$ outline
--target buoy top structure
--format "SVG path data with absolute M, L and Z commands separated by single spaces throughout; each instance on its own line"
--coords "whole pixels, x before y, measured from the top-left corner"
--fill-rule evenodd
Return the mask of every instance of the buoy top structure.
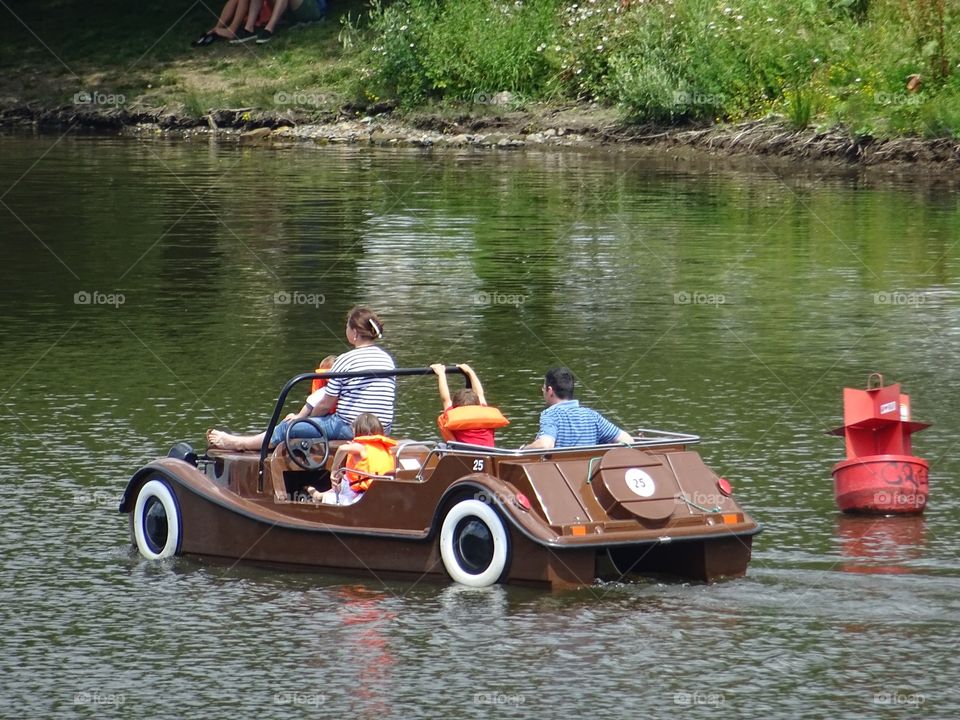
M 926 505 L 928 490 L 928 466 L 925 461 L 912 455 L 911 435 L 930 426 L 928 423 L 912 422 L 909 396 L 900 392 L 900 384 L 884 385 L 882 374 L 873 373 L 868 376 L 867 389 L 844 388 L 844 424 L 829 433 L 845 437 L 847 459 L 833 467 L 836 500 L 841 511 L 885 514 L 922 512 Z

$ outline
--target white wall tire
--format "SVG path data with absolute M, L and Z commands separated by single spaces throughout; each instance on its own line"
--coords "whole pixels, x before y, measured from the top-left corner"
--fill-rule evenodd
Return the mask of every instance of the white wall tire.
M 503 576 L 508 564 L 510 546 L 508 533 L 500 516 L 490 505 L 475 499 L 467 499 L 459 502 L 452 507 L 443 520 L 440 535 L 440 551 L 445 570 L 454 582 L 473 587 L 486 587 L 494 584 Z
M 135 541 L 140 554 L 147 559 L 156 560 L 173 556 L 178 552 L 180 541 L 181 521 L 178 503 L 169 486 L 161 480 L 153 479 L 145 483 L 139 490 L 134 510 L 133 523 Z

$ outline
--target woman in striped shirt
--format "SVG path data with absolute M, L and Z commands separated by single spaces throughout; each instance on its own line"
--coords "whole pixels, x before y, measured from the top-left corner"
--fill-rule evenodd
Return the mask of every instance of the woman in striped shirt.
M 325 388 L 326 395 L 313 409 L 311 413 L 323 427 L 329 439 L 353 439 L 351 424 L 361 413 L 371 413 L 379 419 L 386 435 L 390 434 L 393 420 L 396 390 L 396 377 L 351 377 L 330 379 Z M 362 306 L 356 306 L 347 315 L 346 336 L 353 349 L 340 355 L 330 372 L 359 372 L 377 370 L 390 370 L 396 367 L 393 358 L 375 343 L 383 334 L 383 323 L 372 309 Z M 303 429 L 309 432 L 309 426 L 302 424 L 296 431 Z
M 316 423 L 322 426 L 329 440 L 353 438 L 352 423 L 361 413 L 371 413 L 377 417 L 384 429 L 384 434 L 390 434 L 394 414 L 396 378 L 353 377 L 331 379 L 323 389 L 322 398 L 312 407 L 311 415 Z M 355 306 L 347 315 L 346 336 L 353 349 L 338 356 L 330 372 L 358 372 L 374 370 L 390 370 L 396 367 L 393 358 L 375 343 L 382 338 L 384 324 L 374 311 L 364 306 Z M 218 430 L 210 430 L 207 434 L 209 447 L 230 450 L 256 450 L 261 446 L 264 435 L 237 436 Z M 278 423 L 271 436 L 270 447 L 283 443 L 288 425 L 303 417 L 298 415 Z M 294 437 L 319 437 L 319 432 L 308 423 L 301 423 L 294 429 Z M 311 402 L 322 393 L 311 394 Z

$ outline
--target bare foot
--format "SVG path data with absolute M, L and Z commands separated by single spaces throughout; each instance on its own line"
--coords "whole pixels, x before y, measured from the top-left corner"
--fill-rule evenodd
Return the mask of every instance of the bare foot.
M 229 450 L 241 450 L 244 448 L 243 441 L 244 438 L 222 431 L 214 429 L 209 429 L 206 435 L 209 447 L 218 449 Z
M 323 496 L 318 490 L 312 486 L 306 486 L 305 490 L 315 502 L 321 501 Z

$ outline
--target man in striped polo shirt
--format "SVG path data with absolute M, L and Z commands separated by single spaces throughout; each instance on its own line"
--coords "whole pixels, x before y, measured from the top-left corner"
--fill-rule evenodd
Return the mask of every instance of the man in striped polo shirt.
M 540 414 L 540 427 L 536 439 L 523 448 L 530 449 L 544 449 L 614 443 L 632 443 L 633 439 L 629 434 L 606 419 L 596 411 L 580 406 L 578 400 L 574 400 L 574 376 L 567 367 L 558 367 L 547 371 L 542 389 L 547 408 Z

